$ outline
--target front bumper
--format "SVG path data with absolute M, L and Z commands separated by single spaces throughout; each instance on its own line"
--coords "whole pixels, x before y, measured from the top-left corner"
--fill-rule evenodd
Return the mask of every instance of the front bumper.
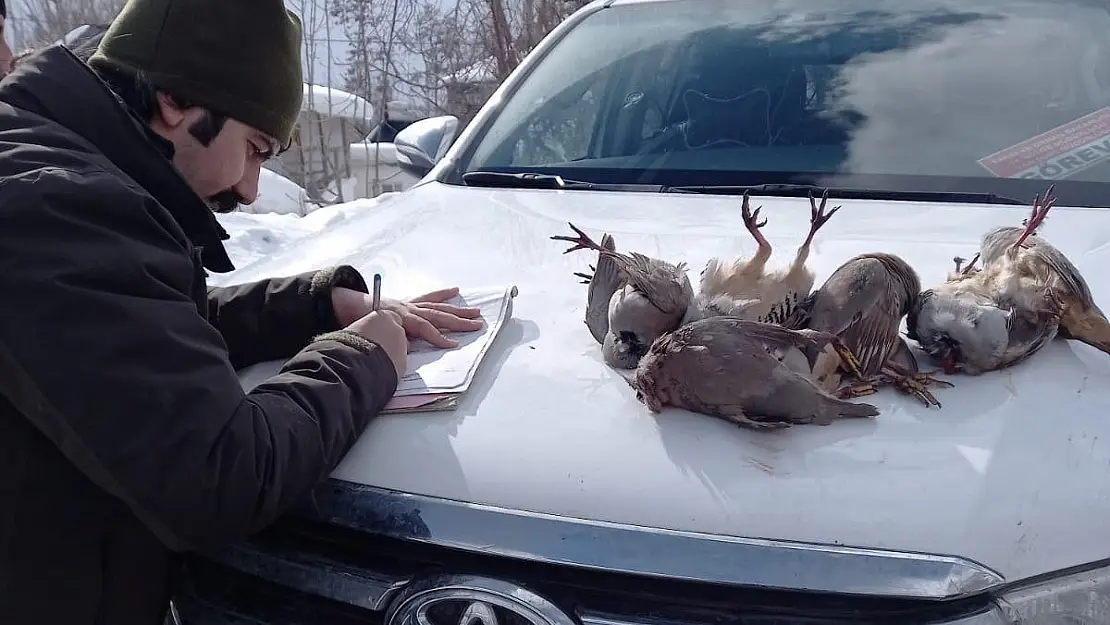
M 268 625 L 372 623 L 376 625 L 716 625 L 727 622 L 748 625 L 828 625 L 844 623 L 961 623 L 996 611 L 987 590 L 1004 582 L 998 574 L 978 564 L 955 558 L 684 533 L 520 512 L 374 488 L 332 480 L 315 494 L 313 503 L 250 540 L 220 551 L 189 556 L 183 568 L 183 581 L 175 598 L 176 617 L 185 625 L 261 624 Z M 1008 621 L 980 621 L 984 625 Z

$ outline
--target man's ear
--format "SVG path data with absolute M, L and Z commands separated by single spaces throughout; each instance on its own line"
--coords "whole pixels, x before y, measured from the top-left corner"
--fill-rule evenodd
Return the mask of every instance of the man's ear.
M 184 122 L 186 118 L 186 114 L 184 109 L 177 107 L 170 96 L 161 92 L 156 93 L 157 103 L 157 114 L 163 124 L 169 128 L 175 128 Z

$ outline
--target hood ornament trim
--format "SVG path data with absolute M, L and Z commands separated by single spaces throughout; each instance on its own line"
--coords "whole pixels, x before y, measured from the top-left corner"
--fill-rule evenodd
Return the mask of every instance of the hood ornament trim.
M 523 587 L 507 581 L 474 575 L 439 575 L 417 580 L 408 586 L 391 602 L 384 619 L 385 625 L 576 625 L 574 620 L 547 599 Z M 436 608 L 447 608 L 441 612 L 435 612 Z

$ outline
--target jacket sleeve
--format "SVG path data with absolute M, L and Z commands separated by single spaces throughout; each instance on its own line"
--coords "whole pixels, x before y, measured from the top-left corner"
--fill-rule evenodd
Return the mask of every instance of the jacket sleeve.
M 331 301 L 331 290 L 337 286 L 368 293 L 367 284 L 359 272 L 352 267 L 345 265 L 297 275 L 221 287 L 207 287 L 209 320 L 216 326 L 227 344 L 232 365 L 238 369 L 263 361 L 288 358 L 306 345 L 314 335 L 339 329 Z
M 39 175 L 33 183 L 8 180 L 0 204 L 0 289 L 5 303 L 0 309 L 0 392 L 95 483 L 122 501 L 170 548 L 180 550 L 238 539 L 259 530 L 296 503 L 330 474 L 373 416 L 380 411 L 397 387 L 397 375 L 384 350 L 358 335 L 343 330 L 319 336 L 288 361 L 276 375 L 246 394 L 230 362 L 223 338 L 197 311 L 205 298 L 204 281 L 195 279 L 188 247 L 180 230 L 161 206 L 106 174 L 60 173 Z

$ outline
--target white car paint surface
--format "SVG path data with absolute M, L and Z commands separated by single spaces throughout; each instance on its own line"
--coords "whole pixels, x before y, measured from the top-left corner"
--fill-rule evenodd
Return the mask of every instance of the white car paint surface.
M 475 287 L 512 283 L 519 288 L 512 315 L 467 396 L 456 411 L 376 418 L 333 475 L 337 478 L 393 489 L 530 511 L 679 530 L 954 555 L 977 561 L 1013 580 L 1110 556 L 1105 527 L 1110 511 L 1110 357 L 1086 345 L 1059 340 L 1013 369 L 976 377 L 951 377 L 956 387 L 934 389 L 944 408 L 929 408 L 889 388 L 866 399 L 880 408 L 882 416 L 768 433 L 744 430 L 720 420 L 672 408 L 653 417 L 617 373 L 607 367 L 583 321 L 587 287 L 571 274 L 595 262 L 593 252 L 563 253 L 567 245 L 548 236 L 569 233 L 568 220 L 597 238 L 609 231 L 620 248 L 689 263 L 692 281 L 711 255 L 750 255 L 756 246 L 741 224 L 740 197 L 667 194 L 465 188 L 430 182 L 378 207 L 304 239 L 277 257 L 245 267 L 231 282 L 288 274 L 337 263 L 351 263 L 367 275 L 381 271 L 386 296 L 407 296 L 445 286 Z M 829 200 L 844 207 L 817 235 L 810 261 L 819 285 L 841 263 L 861 252 L 896 252 L 917 268 L 926 287 L 943 280 L 955 256 L 972 257 L 982 233 L 999 224 L 1020 224 L 1030 209 L 1020 206 Z M 1040 232 L 1077 264 L 1104 309 L 1110 302 L 1110 210 L 1061 207 L 1055 207 Z M 807 233 L 810 209 L 807 199 L 755 197 L 768 221 L 764 233 L 776 248 L 772 266 L 786 266 Z

